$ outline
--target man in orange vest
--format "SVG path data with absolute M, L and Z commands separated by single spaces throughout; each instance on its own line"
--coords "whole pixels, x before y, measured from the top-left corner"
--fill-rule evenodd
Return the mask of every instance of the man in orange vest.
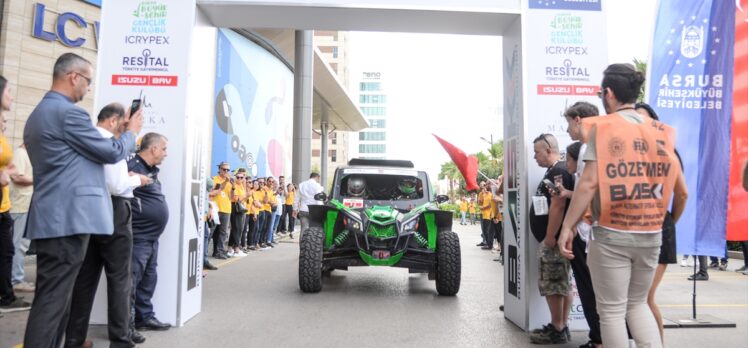
M 585 119 L 583 123 L 588 148 L 583 157 L 586 164 L 563 223 L 559 242 L 562 254 L 569 259 L 575 258 L 572 252 L 573 229 L 591 202 L 593 219 L 599 225 L 594 227 L 589 245 L 588 263 L 596 295 L 603 342 L 606 348 L 629 347 L 626 323 L 638 346 L 662 347 L 658 326 L 647 303 L 647 295 L 655 273 L 661 241 L 661 228 L 672 196 L 675 191 L 672 214 L 676 222 L 685 208 L 687 192 L 681 170 L 674 156 L 674 131 L 670 126 L 640 115 L 633 109 L 645 76 L 629 64 L 613 64 L 605 70 L 600 93 L 606 111 L 610 115 Z

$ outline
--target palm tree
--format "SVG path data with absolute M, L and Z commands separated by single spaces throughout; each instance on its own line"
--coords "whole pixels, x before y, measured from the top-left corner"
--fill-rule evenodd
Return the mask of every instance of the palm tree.
M 454 200 L 454 181 L 459 178 L 461 174 L 458 169 L 454 162 L 449 161 L 442 164 L 441 167 L 440 172 L 438 176 L 439 179 L 448 179 L 450 187 L 449 190 L 449 194 L 450 198 Z

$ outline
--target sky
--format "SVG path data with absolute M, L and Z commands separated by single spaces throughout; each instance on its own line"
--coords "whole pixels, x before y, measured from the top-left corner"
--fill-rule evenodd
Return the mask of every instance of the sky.
M 382 82 L 387 96 L 388 158 L 413 160 L 417 168 L 425 169 L 431 175 L 437 175 L 441 164 L 450 160 L 431 134 L 436 134 L 468 153 L 473 153 L 488 149 L 491 138 L 495 141 L 503 137 L 502 105 L 501 38 L 493 36 L 475 36 L 432 34 L 352 32 L 350 36 L 349 56 L 351 88 L 355 88 L 363 71 L 378 71 L 382 73 Z M 631 62 L 633 58 L 647 59 L 653 25 L 656 1 L 648 0 L 606 1 L 608 50 L 608 62 Z

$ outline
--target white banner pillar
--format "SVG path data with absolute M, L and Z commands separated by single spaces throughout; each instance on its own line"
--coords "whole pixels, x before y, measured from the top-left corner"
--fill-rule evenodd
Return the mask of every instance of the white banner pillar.
M 203 161 L 205 154 L 207 122 L 202 115 L 187 111 L 188 82 L 191 77 L 189 67 L 194 52 L 191 48 L 196 17 L 196 0 L 144 0 L 140 1 L 104 1 L 102 8 L 96 81 L 95 111 L 109 103 L 118 102 L 128 108 L 133 99 L 142 98 L 144 125 L 140 136 L 152 131 L 168 137 L 168 156 L 160 168 L 159 177 L 169 210 L 169 221 L 159 241 L 158 270 L 158 282 L 153 299 L 154 310 L 159 320 L 180 326 L 200 311 L 203 228 L 200 217 L 204 209 L 203 204 L 205 175 Z M 106 323 L 106 297 L 101 282 L 92 316 L 93 323 Z M 206 42 L 200 42 L 208 52 L 215 52 L 215 31 L 211 42 L 209 33 Z M 206 109 L 200 102 L 192 102 L 193 106 L 201 110 Z M 205 69 L 214 65 L 214 53 Z M 200 90 L 193 85 L 191 94 Z M 211 84 L 207 94 L 210 99 Z

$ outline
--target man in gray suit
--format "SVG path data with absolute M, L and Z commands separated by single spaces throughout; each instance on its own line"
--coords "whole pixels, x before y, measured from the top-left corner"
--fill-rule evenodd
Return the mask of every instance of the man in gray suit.
M 113 164 L 123 159 L 134 149 L 135 137 L 142 125 L 142 117 L 136 114 L 131 123 L 129 113 L 125 117 L 128 127 L 119 139 L 102 137 L 93 125 L 89 113 L 76 105 L 90 89 L 93 76 L 92 64 L 76 54 L 67 53 L 60 56 L 55 63 L 52 87 L 30 115 L 24 130 L 24 139 L 33 168 L 35 188 L 28 216 L 26 236 L 35 243 L 37 251 L 37 289 L 25 332 L 24 346 L 50 348 L 60 346 L 68 320 L 73 287 L 85 255 L 90 235 L 111 235 L 113 231 L 113 219 L 112 202 L 106 187 L 103 164 Z

